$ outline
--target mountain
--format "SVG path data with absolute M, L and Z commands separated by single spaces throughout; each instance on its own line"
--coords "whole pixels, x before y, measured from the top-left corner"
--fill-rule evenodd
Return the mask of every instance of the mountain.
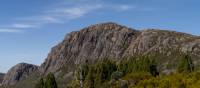
M 116 58 L 120 58 L 125 50 L 125 47 L 123 47 L 123 44 L 130 44 L 131 40 L 135 38 L 134 34 L 135 35 L 136 35 L 140 32 L 127 28 L 127 27 L 112 23 L 102 23 L 104 24 L 99 24 L 95 25 L 85 28 L 80 31 L 76 32 L 73 32 L 69 34 L 65 37 L 64 41 L 57 45 L 58 46 L 53 47 L 46 60 L 41 66 L 41 68 L 42 72 L 46 73 L 51 72 L 55 72 L 59 69 L 65 65 L 72 66 L 72 67 L 76 64 L 78 64 L 86 60 L 86 59 L 92 62 L 98 59 L 99 58 L 111 57 Z
M 162 65 L 170 63 L 171 64 L 175 64 L 176 59 L 166 59 L 169 58 L 174 58 L 182 53 L 186 53 L 190 54 L 195 57 L 199 57 L 200 49 L 200 37 L 191 35 L 189 34 L 172 31 L 162 30 L 151 29 L 141 30 L 137 30 L 120 25 L 115 23 L 109 22 L 107 23 L 97 24 L 84 28 L 81 30 L 76 32 L 72 32 L 67 35 L 61 43 L 54 47 L 52 49 L 45 61 L 40 68 L 41 72 L 46 73 L 44 74 L 51 72 L 55 73 L 59 73 L 63 67 L 68 72 L 72 72 L 75 66 L 78 64 L 84 63 L 85 61 L 89 61 L 89 63 L 94 63 L 101 59 L 106 58 L 117 60 L 121 60 L 125 57 L 128 57 L 148 54 L 153 53 L 163 55 L 160 62 Z M 162 66 L 162 70 L 166 70 L 166 66 Z
M 38 66 L 30 64 L 24 63 L 20 63 L 14 66 L 8 71 L 4 77 L 3 81 L 2 82 L 3 85 L 13 85 L 17 83 L 17 82 L 26 78 L 33 72 L 37 70 L 38 70 Z
M 66 35 L 63 41 L 51 49 L 51 50 L 44 62 L 38 67 L 34 65 L 26 64 L 19 64 L 10 69 L 4 78 L 3 84 L 8 84 L 8 85 L 22 82 L 20 80 L 24 79 L 29 77 L 29 79 L 36 78 L 33 76 L 29 76 L 29 74 L 35 71 L 39 71 L 38 75 L 39 74 L 46 75 L 51 72 L 55 74 L 58 82 L 62 85 L 72 80 L 75 71 L 77 66 L 85 63 L 94 64 L 103 60 L 103 59 L 107 59 L 117 61 L 122 61 L 126 58 L 130 57 L 134 57 L 146 55 L 153 55 L 157 60 L 159 71 L 163 73 L 168 73 L 173 72 L 182 54 L 186 54 L 192 57 L 192 60 L 196 67 L 200 63 L 198 58 L 200 57 L 199 52 L 200 54 L 200 37 L 184 33 L 166 30 L 152 29 L 138 30 L 114 23 L 108 22 L 109 23 L 104 23 L 92 25 L 82 29 L 79 31 L 72 32 Z M 62 88 L 64 87 L 59 87 Z

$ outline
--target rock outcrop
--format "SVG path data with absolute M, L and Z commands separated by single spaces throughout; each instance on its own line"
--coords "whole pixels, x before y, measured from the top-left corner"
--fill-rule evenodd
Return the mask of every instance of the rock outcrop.
M 73 32 L 69 34 L 65 37 L 64 41 L 52 48 L 52 50 L 49 54 L 46 60 L 41 66 L 41 68 L 42 72 L 46 73 L 50 72 L 54 72 L 56 71 L 64 65 L 66 65 L 70 66 L 70 70 L 76 64 L 78 64 L 86 60 L 86 59 L 91 62 L 93 62 L 96 60 L 107 57 L 118 58 L 120 58 L 128 47 L 132 40 L 135 40 L 139 32 L 135 30 L 113 23 L 104 23 L 102 24 L 92 25 L 92 26 L 85 28 L 82 30 L 77 32 Z
M 2 85 L 13 85 L 17 83 L 19 81 L 24 79 L 28 77 L 29 75 L 30 74 L 35 71 L 38 70 L 38 66 L 30 64 L 24 63 L 20 63 L 14 66 L 8 71 L 4 77 L 3 82 L 2 80 Z
M 6 74 L 2 83 L 5 85 L 12 85 L 21 80 L 29 76 L 30 73 L 39 70 L 42 74 L 47 74 L 50 72 L 57 74 L 63 70 L 62 76 L 67 80 L 71 80 L 74 71 L 77 64 L 82 64 L 86 61 L 92 64 L 99 60 L 107 58 L 114 60 L 123 60 L 124 57 L 138 56 L 152 53 L 160 55 L 159 60 L 159 64 L 162 71 L 167 73 L 172 70 L 166 68 L 167 64 L 172 63 L 176 64 L 177 60 L 177 56 L 182 53 L 186 53 L 191 56 L 195 57 L 194 64 L 200 63 L 200 37 L 184 33 L 172 31 L 154 29 L 138 30 L 133 29 L 125 26 L 119 25 L 115 23 L 109 22 L 110 23 L 105 23 L 93 25 L 82 29 L 82 30 L 74 32 L 67 34 L 63 41 L 56 46 L 52 48 L 52 49 L 45 61 L 40 67 L 33 65 L 22 63 L 15 66 L 9 70 L 7 74 Z
M 55 73 L 59 71 L 63 66 L 67 67 L 66 70 L 71 71 L 72 71 L 76 64 L 80 64 L 85 62 L 86 60 L 90 62 L 90 63 L 94 63 L 99 60 L 103 58 L 108 58 L 116 60 L 120 60 L 124 57 L 125 57 L 148 54 L 154 52 L 159 54 L 166 55 L 171 56 L 169 55 L 176 54 L 171 51 L 176 51 L 181 53 L 184 52 L 189 52 L 190 54 L 198 56 L 200 53 L 200 38 L 197 36 L 195 36 L 183 33 L 172 31 L 161 30 L 153 29 L 141 30 L 141 31 L 126 27 L 115 23 L 112 23 L 108 22 L 110 23 L 105 23 L 93 25 L 85 28 L 79 31 L 70 33 L 66 36 L 64 40 L 56 46 L 52 48 L 52 49 L 45 61 L 41 66 L 40 69 L 44 74 L 51 72 Z

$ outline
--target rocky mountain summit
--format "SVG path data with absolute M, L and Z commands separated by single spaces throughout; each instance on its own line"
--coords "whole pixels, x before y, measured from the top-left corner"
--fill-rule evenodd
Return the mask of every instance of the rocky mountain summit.
M 22 63 L 20 63 L 16 65 L 11 68 L 4 77 L 3 81 L 2 82 L 3 85 L 13 85 L 19 81 L 24 79 L 28 77 L 29 75 L 30 74 L 35 71 L 38 70 L 38 66 L 30 64 Z
M 45 62 L 41 65 L 41 69 L 43 73 L 53 72 L 57 71 L 57 70 L 65 65 L 72 66 L 73 68 L 75 64 L 77 64 L 81 63 L 86 60 L 92 62 L 101 58 L 111 57 L 114 58 L 120 58 L 123 54 L 127 47 L 131 42 L 131 40 L 135 39 L 139 32 L 135 30 L 113 23 L 104 23 L 102 24 L 92 25 L 77 32 L 73 32 L 67 35 L 63 41 L 63 42 L 52 48 L 52 50 L 49 54 Z
M 109 23 L 104 23 L 92 25 L 88 27 L 84 28 L 79 31 L 72 32 L 66 35 L 63 41 L 54 47 L 52 49 L 45 61 L 40 67 L 34 65 L 26 64 L 22 63 L 17 65 L 10 69 L 4 78 L 3 84 L 14 84 L 19 81 L 29 76 L 30 73 L 39 69 L 40 72 L 45 75 L 51 72 L 57 75 L 57 76 L 61 74 L 64 78 L 69 80 L 74 71 L 76 66 L 83 63 L 87 62 L 91 64 L 98 62 L 98 61 L 106 58 L 118 61 L 122 60 L 127 57 L 137 56 L 144 55 L 152 54 L 156 56 L 159 60 L 159 70 L 163 72 L 168 72 L 174 69 L 173 66 L 177 64 L 178 56 L 183 53 L 189 54 L 192 58 L 195 64 L 200 63 L 199 56 L 200 58 L 200 37 L 184 33 L 177 32 L 173 31 L 154 29 L 137 30 L 111 22 L 107 22 Z
M 199 57 L 200 49 L 200 38 L 197 36 L 195 36 L 183 33 L 172 31 L 152 29 L 141 30 L 137 30 L 120 25 L 110 22 L 109 23 L 105 23 L 93 25 L 82 29 L 82 30 L 76 32 L 72 32 L 68 34 L 67 35 L 63 41 L 56 46 L 52 48 L 52 49 L 45 61 L 41 66 L 40 68 L 41 72 L 45 73 L 52 72 L 54 73 L 59 71 L 63 66 L 68 67 L 70 68 L 65 68 L 70 72 L 76 64 L 80 64 L 85 62 L 86 60 L 90 62 L 90 63 L 94 63 L 94 62 L 102 59 L 103 58 L 108 58 L 116 60 L 121 60 L 125 57 L 155 53 L 170 56 L 175 56 L 175 52 L 182 53 L 186 52 L 196 57 Z M 166 61 L 161 64 L 168 63 L 172 60 L 166 60 Z

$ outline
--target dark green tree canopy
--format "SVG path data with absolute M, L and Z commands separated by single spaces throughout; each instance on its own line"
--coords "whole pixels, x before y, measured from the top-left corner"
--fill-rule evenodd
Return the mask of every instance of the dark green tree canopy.
M 178 72 L 192 72 L 194 69 L 194 65 L 190 56 L 188 55 L 183 55 L 181 59 L 180 60 L 179 64 L 178 65 Z
M 57 84 L 53 73 L 49 73 L 45 78 L 41 78 L 37 84 L 36 84 L 35 88 L 57 88 Z

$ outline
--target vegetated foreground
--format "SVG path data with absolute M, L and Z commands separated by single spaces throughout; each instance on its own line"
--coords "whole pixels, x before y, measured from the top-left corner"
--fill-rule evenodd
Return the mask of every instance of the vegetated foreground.
M 74 74 L 74 78 L 71 82 L 67 83 L 65 88 L 198 88 L 200 84 L 200 72 L 198 72 L 198 68 L 193 66 L 195 65 L 191 62 L 191 57 L 185 54 L 181 55 L 180 60 L 177 65 L 176 71 L 172 73 L 167 74 L 163 74 L 159 72 L 159 66 L 157 62 L 155 57 L 150 55 L 138 57 L 123 58 L 125 59 L 119 62 L 115 61 L 112 61 L 108 59 L 102 59 L 102 61 L 92 65 L 88 64 L 87 61 L 83 64 L 77 66 L 75 71 Z M 35 88 L 57 88 L 57 84 L 54 77 L 52 73 L 51 73 L 45 78 L 41 78 L 39 82 L 36 84 Z
M 200 77 L 198 77 L 200 74 L 199 70 L 200 56 L 200 37 L 184 33 L 177 32 L 173 31 L 161 30 L 150 29 L 141 31 L 130 28 L 113 23 L 101 23 L 103 24 L 98 24 L 87 27 L 79 31 L 70 33 L 66 36 L 64 40 L 52 49 L 45 61 L 41 66 L 37 66 L 29 64 L 23 63 L 17 64 L 6 73 L 2 82 L 3 88 L 197 88 L 200 83 Z
M 111 61 L 107 59 L 105 59 L 98 63 L 94 65 L 89 65 L 86 63 L 78 66 L 75 72 L 75 79 L 73 79 L 69 85 L 68 83 L 68 88 L 120 88 L 198 88 L 200 83 L 200 73 L 197 69 L 192 62 L 190 57 L 187 55 L 185 55 L 184 54 L 180 57 L 180 61 L 178 62 L 176 71 L 172 73 L 167 74 L 163 74 L 159 72 L 159 65 L 157 62 L 155 57 L 150 55 L 146 56 L 127 58 L 124 60 L 119 62 Z

